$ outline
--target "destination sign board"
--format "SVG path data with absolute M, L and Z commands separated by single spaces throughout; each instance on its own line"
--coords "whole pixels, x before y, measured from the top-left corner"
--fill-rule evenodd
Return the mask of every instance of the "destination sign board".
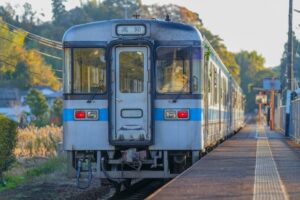
M 145 35 L 146 33 L 146 27 L 143 25 L 117 25 L 116 31 L 117 35 Z

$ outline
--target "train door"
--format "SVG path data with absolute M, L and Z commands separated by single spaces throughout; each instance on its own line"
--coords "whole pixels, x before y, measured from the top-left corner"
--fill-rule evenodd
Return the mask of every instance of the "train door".
M 113 86 L 112 99 L 112 130 L 114 143 L 130 145 L 131 144 L 136 145 L 149 143 L 151 140 L 151 135 L 150 124 L 151 116 L 149 80 L 149 76 L 148 49 L 145 47 L 117 47 L 115 50 L 115 68 L 112 74 L 114 75 L 115 83 L 111 85 Z

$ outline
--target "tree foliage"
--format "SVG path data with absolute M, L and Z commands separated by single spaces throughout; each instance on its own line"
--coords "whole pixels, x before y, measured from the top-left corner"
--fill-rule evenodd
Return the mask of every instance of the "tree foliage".
M 282 82 L 282 87 L 285 91 L 287 84 L 287 53 L 288 51 L 287 42 L 284 46 L 284 51 L 282 56 L 280 65 L 278 67 L 274 68 L 274 71 L 278 74 L 280 74 L 281 84 Z M 294 75 L 297 81 L 298 81 L 298 85 L 300 86 L 300 42 L 294 35 L 293 38 L 293 51 L 294 69 Z
M 31 112 L 36 118 L 36 122 L 39 123 L 43 123 L 43 120 L 47 117 L 48 111 L 48 104 L 45 96 L 39 91 L 35 89 L 32 89 L 27 96 L 26 100 L 28 105 L 29 105 Z M 39 124 L 37 125 L 41 125 L 43 124 Z
M 5 184 L 3 174 L 4 171 L 7 170 L 14 160 L 14 156 L 13 151 L 16 145 L 17 135 L 17 124 L 11 120 L 7 118 L 2 115 L 0 115 L 0 185 Z
M 65 11 L 65 7 L 63 3 L 67 0 L 52 0 L 52 9 L 53 17 L 52 17 L 54 21 L 55 22 L 59 20 L 64 13 L 65 15 L 66 9 Z
M 249 91 L 248 87 L 250 86 L 248 85 L 253 85 L 258 87 L 262 87 L 262 82 L 263 78 L 267 77 L 271 77 L 275 76 L 275 73 L 270 69 L 265 67 L 265 60 L 263 56 L 258 54 L 256 51 L 249 52 L 247 51 L 242 51 L 237 54 L 236 54 L 235 58 L 240 67 L 240 77 L 243 81 L 241 82 L 241 86 L 246 96 L 247 101 L 247 105 L 246 109 L 249 111 L 254 110 L 252 109 L 256 107 L 255 102 L 255 95 L 258 91 Z
M 0 19 L 0 60 L 0 85 L 6 85 L 15 86 L 24 89 L 26 89 L 30 87 L 39 85 L 44 86 L 49 86 L 58 91 L 61 85 L 52 69 L 50 65 L 45 63 L 44 59 L 41 56 L 37 51 L 33 49 L 27 51 L 24 44 L 27 34 L 21 30 L 10 30 L 8 26 Z
M 57 121 L 56 121 L 58 125 L 61 125 L 62 121 L 63 109 L 63 100 L 60 98 L 56 98 L 53 105 L 52 112 L 54 118 L 59 120 Z

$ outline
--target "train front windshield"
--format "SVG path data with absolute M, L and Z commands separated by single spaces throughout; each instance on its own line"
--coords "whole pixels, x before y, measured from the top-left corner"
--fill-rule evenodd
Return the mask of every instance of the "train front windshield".
M 171 93 L 192 93 L 191 88 L 192 90 L 191 83 L 192 71 L 198 77 L 200 74 L 200 48 L 176 47 L 159 47 L 156 52 L 157 57 L 156 60 L 156 89 L 158 93 L 166 94 Z

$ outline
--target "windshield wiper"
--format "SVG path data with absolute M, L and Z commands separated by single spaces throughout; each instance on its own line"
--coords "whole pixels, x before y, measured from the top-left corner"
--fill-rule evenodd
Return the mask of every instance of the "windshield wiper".
M 97 92 L 101 92 L 103 87 L 102 83 L 101 83 L 96 87 L 98 88 L 96 92 L 95 90 L 95 92 L 87 101 L 87 103 L 92 103 L 92 102 L 99 93 Z
M 187 81 L 183 86 L 180 91 L 180 93 L 178 93 L 172 101 L 174 103 L 176 103 L 179 97 L 183 94 L 185 94 L 183 92 L 187 86 L 188 86 L 190 81 L 188 79 Z

